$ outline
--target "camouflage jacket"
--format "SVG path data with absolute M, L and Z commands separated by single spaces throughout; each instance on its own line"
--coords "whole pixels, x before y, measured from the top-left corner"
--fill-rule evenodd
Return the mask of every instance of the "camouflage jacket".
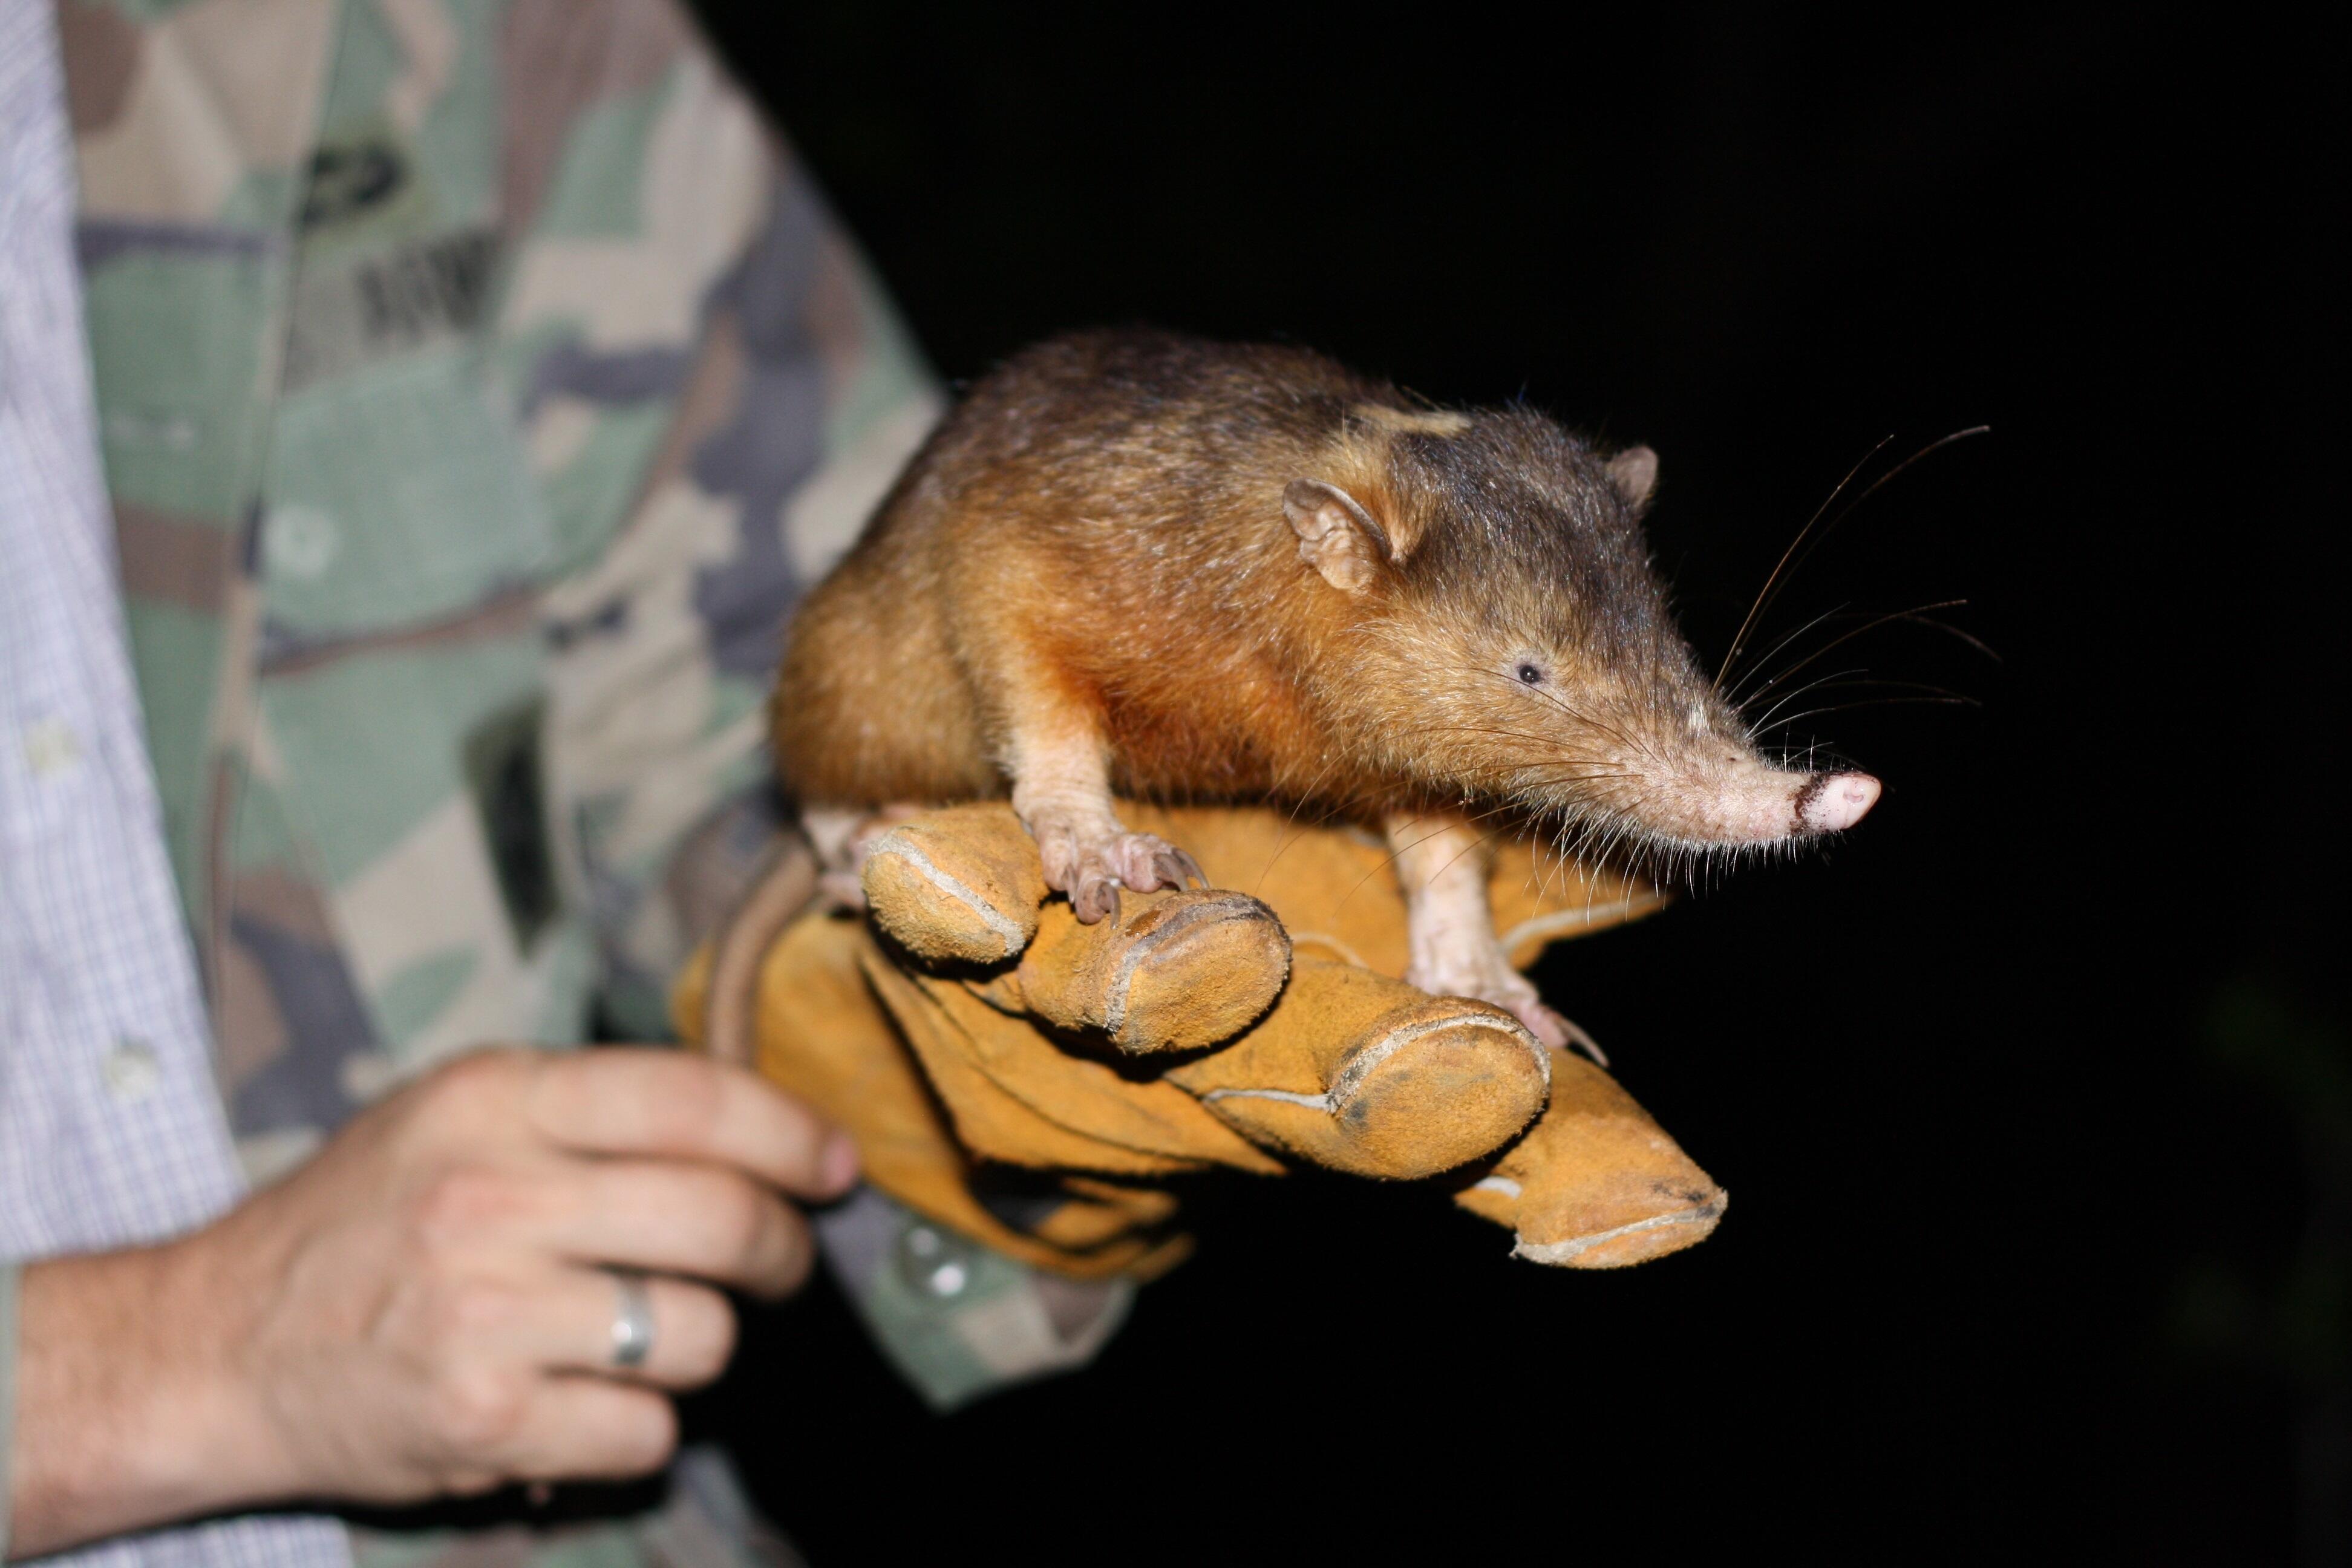
M 666 984 L 689 943 L 730 900 L 771 828 L 761 711 L 783 615 L 848 541 L 939 410 L 937 388 L 884 297 L 802 171 L 669 0 L 61 0 L 59 15 L 81 191 L 79 254 L 131 637 L 173 866 L 214 1021 L 217 1074 L 243 1163 L 257 1181 L 289 1167 L 367 1100 L 439 1058 L 488 1041 L 661 1037 Z M 1002 1378 L 940 1323 L 867 1307 L 897 1358 L 938 1396 Z

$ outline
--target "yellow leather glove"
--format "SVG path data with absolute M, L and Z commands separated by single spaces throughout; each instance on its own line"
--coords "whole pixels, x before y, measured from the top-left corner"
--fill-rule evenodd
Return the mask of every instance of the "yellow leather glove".
M 1403 898 L 1381 843 L 1347 828 L 1297 827 L 1272 808 L 1121 808 L 1128 825 L 1184 845 L 1206 870 L 1212 889 L 1124 895 L 1118 918 L 1085 927 L 1045 888 L 1034 844 L 1006 805 L 992 802 L 929 812 L 874 838 L 862 874 L 866 916 L 811 908 L 745 962 L 697 954 L 673 997 L 681 1034 L 692 1043 L 714 1037 L 855 1133 L 871 1183 L 939 1224 L 1026 1262 L 1079 1279 L 1155 1276 L 1187 1250 L 1165 1178 L 1219 1166 L 1273 1175 L 1301 1161 L 1373 1178 L 1444 1180 L 1463 1207 L 1513 1230 L 1517 1257 L 1593 1268 L 1638 1262 L 1703 1240 L 1722 1215 L 1725 1194 L 1603 1071 L 1579 1058 L 1542 1047 L 1510 1014 L 1481 1001 L 1425 995 L 1401 981 L 1407 959 Z M 1499 850 L 1489 888 L 1498 932 L 1522 968 L 1549 943 L 1647 913 L 1664 900 L 1646 886 L 1545 861 L 1521 842 Z M 769 900 L 801 896 L 813 877 L 771 877 Z

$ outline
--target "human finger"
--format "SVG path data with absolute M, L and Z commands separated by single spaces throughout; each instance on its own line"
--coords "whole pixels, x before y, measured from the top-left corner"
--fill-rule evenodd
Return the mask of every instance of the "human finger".
M 805 1218 L 771 1190 L 738 1172 L 718 1167 L 654 1160 L 613 1160 L 581 1163 L 548 1187 L 536 1239 L 559 1255 L 585 1264 L 614 1265 L 709 1280 L 770 1297 L 788 1293 L 805 1280 L 814 1253 Z
M 462 1342 L 467 1364 L 609 1373 L 674 1390 L 699 1386 L 717 1376 L 732 1352 L 737 1336 L 734 1312 L 723 1295 L 710 1287 L 675 1278 L 551 1262 L 540 1268 L 499 1278 L 482 1276 L 452 1289 L 436 1321 L 447 1343 Z M 625 1364 L 623 1357 L 631 1343 L 641 1348 Z
M 698 1387 L 717 1378 L 736 1347 L 737 1325 L 733 1309 L 720 1292 L 705 1285 L 662 1275 L 619 1274 L 608 1269 L 569 1267 L 547 1283 L 546 1310 L 539 1318 L 544 1339 L 533 1349 L 540 1364 L 551 1369 L 607 1374 L 677 1391 Z M 643 1346 L 633 1363 L 622 1362 L 631 1344 Z
M 549 1056 L 540 1060 L 526 1095 L 527 1120 L 537 1131 L 560 1146 L 585 1152 L 689 1159 L 735 1166 L 797 1195 L 816 1200 L 837 1196 L 856 1180 L 856 1146 L 809 1108 L 745 1069 L 664 1048 L 613 1047 Z
M 667 1396 L 651 1388 L 606 1378 L 559 1372 L 543 1374 L 521 1426 L 515 1432 L 502 1469 L 515 1480 L 624 1479 L 656 1472 L 667 1462 L 677 1443 L 677 1417 Z

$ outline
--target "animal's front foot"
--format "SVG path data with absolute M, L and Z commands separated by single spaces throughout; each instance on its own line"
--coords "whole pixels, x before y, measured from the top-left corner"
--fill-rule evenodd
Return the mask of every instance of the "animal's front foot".
M 1141 892 L 1162 887 L 1182 889 L 1190 879 L 1207 888 L 1209 880 L 1192 856 L 1154 835 L 1129 832 L 1112 817 L 1093 818 L 1048 810 L 1037 813 L 1029 824 L 1038 845 L 1047 886 L 1066 894 L 1080 922 L 1090 925 L 1117 913 L 1120 888 Z
M 1433 994 L 1469 996 L 1511 1011 L 1546 1047 L 1565 1048 L 1572 1045 L 1605 1068 L 1607 1056 L 1585 1030 L 1544 1003 L 1533 984 L 1511 966 L 1498 945 L 1489 942 L 1477 944 L 1478 952 L 1464 942 L 1458 949 L 1424 953 L 1415 958 L 1405 976 L 1407 983 Z

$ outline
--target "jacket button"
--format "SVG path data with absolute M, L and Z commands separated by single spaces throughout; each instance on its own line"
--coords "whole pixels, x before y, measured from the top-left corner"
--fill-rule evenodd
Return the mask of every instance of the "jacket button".
M 971 1284 L 973 1269 L 970 1245 L 927 1223 L 913 1222 L 901 1233 L 897 1247 L 897 1264 L 904 1282 L 919 1293 L 939 1300 L 950 1300 L 961 1295 Z

